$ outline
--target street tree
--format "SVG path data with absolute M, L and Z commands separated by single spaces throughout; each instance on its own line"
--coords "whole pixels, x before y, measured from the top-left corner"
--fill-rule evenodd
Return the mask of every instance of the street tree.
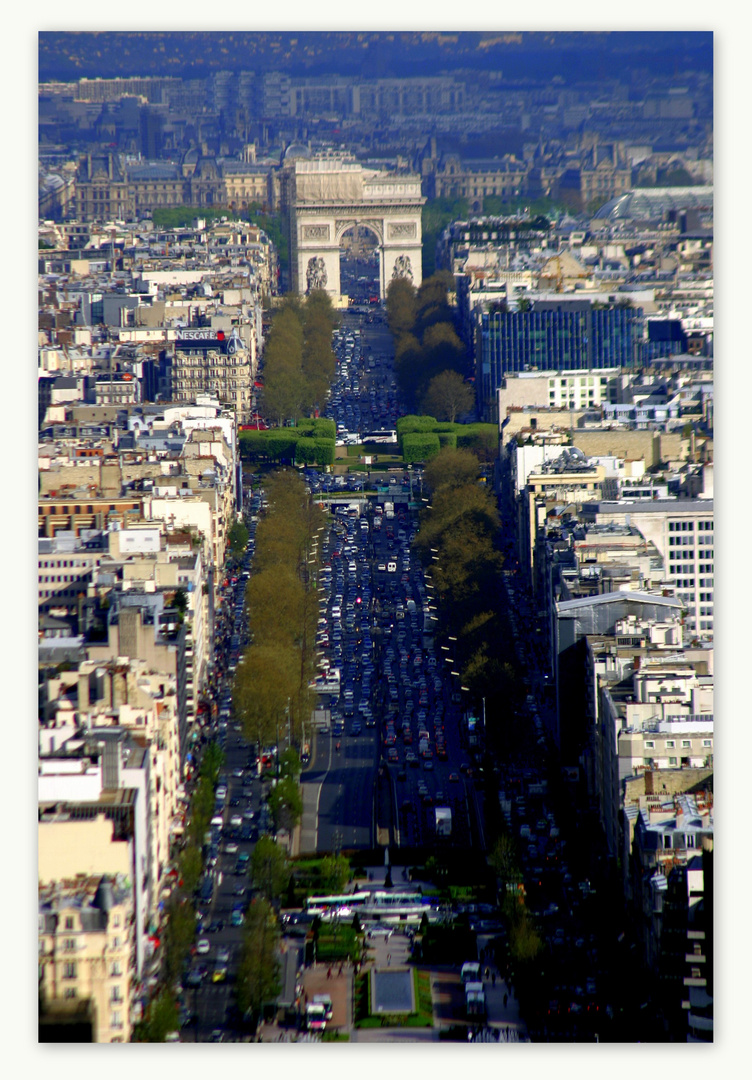
M 134 1029 L 133 1041 L 154 1043 L 159 1042 L 165 1042 L 167 1035 L 179 1029 L 179 1015 L 177 1003 L 174 995 L 170 989 L 164 988 L 158 992 L 147 1007 L 143 1020 Z
M 199 771 L 202 777 L 207 777 L 211 785 L 216 785 L 221 770 L 226 760 L 226 756 L 224 751 L 216 741 L 212 740 L 206 747 L 203 753 Z
M 467 485 L 474 484 L 478 477 L 479 465 L 478 458 L 472 451 L 462 448 L 444 447 L 432 461 L 426 464 L 423 481 L 426 488 L 433 493 L 438 491 L 444 487 L 455 488 Z
M 287 890 L 291 873 L 290 864 L 284 851 L 269 835 L 262 835 L 256 844 L 251 859 L 251 876 L 254 887 L 259 891 L 264 898 L 270 901 L 279 899 Z
M 458 417 L 466 414 L 472 409 L 474 402 L 474 393 L 472 388 L 467 384 L 459 373 L 451 369 L 447 369 L 434 376 L 429 383 L 423 399 L 423 412 L 434 416 L 438 419 L 455 423 Z
M 280 966 L 278 957 L 279 929 L 276 915 L 267 899 L 255 899 L 248 908 L 236 986 L 238 1008 L 242 1016 L 249 1014 L 253 1022 L 258 1023 L 265 1005 L 274 1003 L 280 990 Z
M 350 879 L 351 873 L 350 863 L 347 857 L 341 854 L 325 856 L 321 864 L 321 886 L 323 890 L 335 893 L 341 892 Z
M 293 646 L 282 644 L 261 645 L 253 644 L 243 654 L 243 663 L 238 665 L 233 685 L 233 710 L 243 726 L 245 737 L 254 744 L 267 745 L 277 740 L 278 732 L 285 723 L 285 711 L 288 706 L 288 700 L 299 684 L 300 672 L 300 652 Z
M 269 793 L 267 800 L 276 828 L 290 830 L 301 820 L 303 809 L 303 802 L 300 788 L 296 780 L 291 777 L 281 777 Z

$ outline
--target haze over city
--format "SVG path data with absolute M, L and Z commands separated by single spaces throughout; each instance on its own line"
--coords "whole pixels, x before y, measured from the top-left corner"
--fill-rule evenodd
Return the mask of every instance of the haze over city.
M 184 1042 L 661 1043 L 714 1041 L 714 246 L 713 34 L 702 32 L 217 31 L 40 31 L 38 44 L 38 873 L 40 1042 Z

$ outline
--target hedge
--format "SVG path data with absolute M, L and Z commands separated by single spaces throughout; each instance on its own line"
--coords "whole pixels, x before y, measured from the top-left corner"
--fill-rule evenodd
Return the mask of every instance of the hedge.
M 295 450 L 295 459 L 297 463 L 324 465 L 329 465 L 334 462 L 335 454 L 335 445 L 334 440 L 318 438 L 301 438 L 297 443 Z
M 493 449 L 498 445 L 498 430 L 495 424 L 475 424 L 466 426 L 463 431 L 462 427 L 457 433 L 457 447 L 472 450 L 479 446 L 487 446 Z
M 314 463 L 322 465 L 332 464 L 334 460 L 334 440 L 314 436 L 311 430 L 287 429 L 241 432 L 239 437 L 241 456 L 247 460 L 290 458 L 305 463 Z
M 437 432 L 441 448 L 447 447 L 456 448 L 458 440 L 458 435 L 453 432 Z
M 296 430 L 302 434 L 307 435 L 312 435 L 316 438 L 323 439 L 336 439 L 336 426 L 335 421 L 324 417 L 300 420 L 296 426 Z
M 408 415 L 398 418 L 396 422 L 396 429 L 399 440 L 405 434 L 419 432 L 433 431 L 438 422 L 435 418 L 426 415 L 408 414 Z
M 403 458 L 405 463 L 412 463 L 421 462 L 437 456 L 440 450 L 439 436 L 433 433 L 408 433 L 403 436 Z

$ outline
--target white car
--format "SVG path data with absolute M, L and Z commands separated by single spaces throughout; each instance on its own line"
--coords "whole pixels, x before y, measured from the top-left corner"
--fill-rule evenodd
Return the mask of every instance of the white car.
M 207 939 L 203 938 L 198 941 L 197 945 L 196 950 L 199 955 L 207 955 L 210 951 L 210 943 Z

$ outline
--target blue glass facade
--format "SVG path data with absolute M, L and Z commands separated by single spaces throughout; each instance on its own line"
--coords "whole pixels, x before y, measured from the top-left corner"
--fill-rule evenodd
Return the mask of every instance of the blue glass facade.
M 498 310 L 480 314 L 476 327 L 476 383 L 481 411 L 485 416 L 504 375 L 533 371 L 568 371 L 640 366 L 643 359 L 643 309 L 625 307 L 595 308 L 585 301 L 564 305 L 537 305 L 533 310 L 512 312 Z

